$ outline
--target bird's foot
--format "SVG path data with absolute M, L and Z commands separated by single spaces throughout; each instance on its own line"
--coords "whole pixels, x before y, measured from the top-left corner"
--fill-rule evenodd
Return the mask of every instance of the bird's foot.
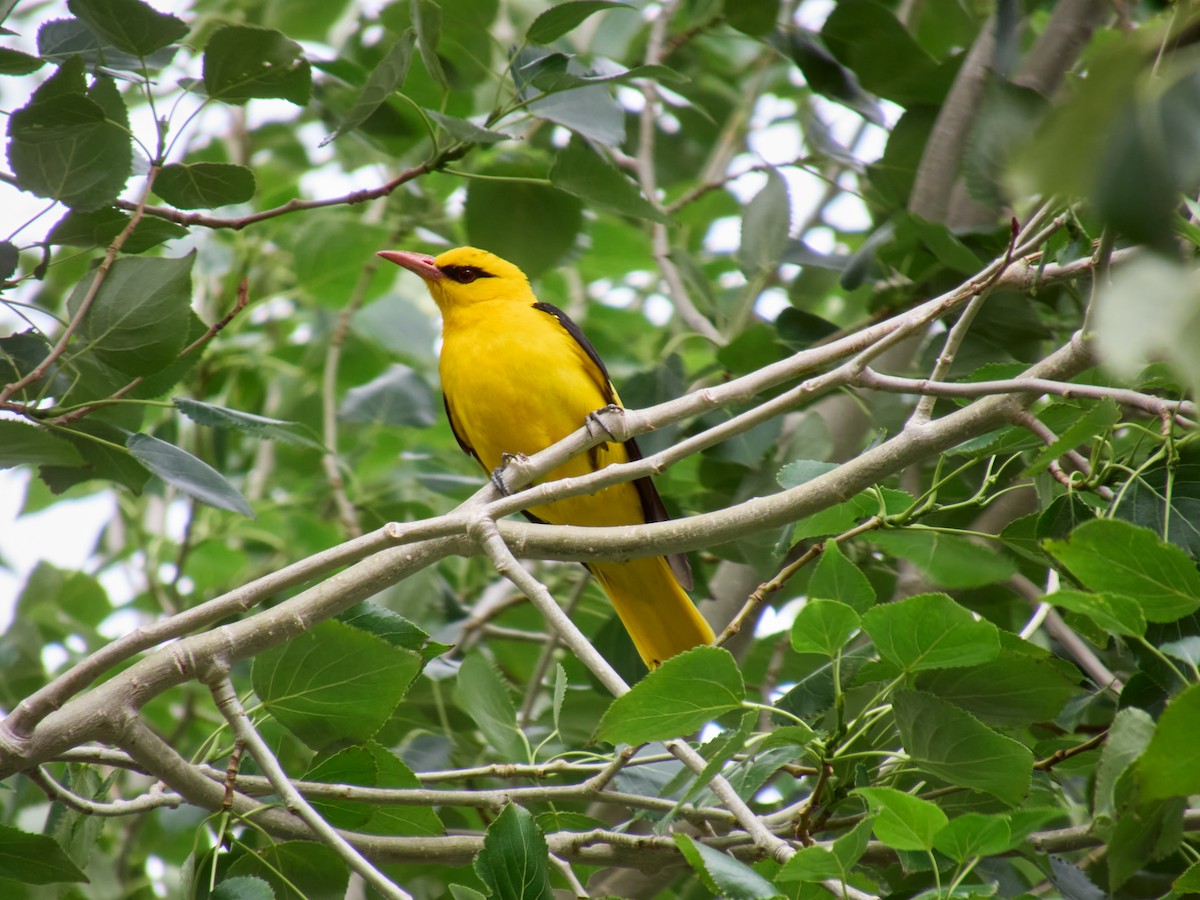
M 585 426 L 590 437 L 595 437 L 596 433 L 593 428 L 607 435 L 610 441 L 617 442 L 617 437 L 605 422 L 603 416 L 607 413 L 624 413 L 624 409 L 616 404 L 610 404 L 588 414 L 585 418 Z
M 528 460 L 528 457 L 522 453 L 513 454 L 504 452 L 501 456 L 501 461 L 500 465 L 493 469 L 490 475 L 490 480 L 502 496 L 509 496 L 512 492 L 506 484 L 504 476 L 505 469 L 513 462 L 524 462 Z

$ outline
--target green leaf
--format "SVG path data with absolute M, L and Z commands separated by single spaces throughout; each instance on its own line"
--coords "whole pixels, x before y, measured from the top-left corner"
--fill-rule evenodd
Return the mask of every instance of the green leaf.
M 269 883 L 263 879 L 251 876 L 239 876 L 226 879 L 217 884 L 210 896 L 212 900 L 275 900 L 275 895 Z
M 51 244 L 86 247 L 90 248 L 107 245 L 126 228 L 131 218 L 129 214 L 111 207 L 103 207 L 92 211 L 71 210 L 53 227 L 47 237 L 47 242 Z M 122 253 L 135 254 L 143 252 L 166 241 L 186 236 L 190 232 L 181 225 L 152 217 L 145 217 L 135 227 L 122 246 Z
M 312 449 L 323 450 L 323 444 L 318 440 L 304 433 L 305 427 L 299 423 L 266 417 L 218 406 L 187 398 L 176 397 L 171 400 L 179 411 L 198 424 L 218 428 L 234 428 L 258 437 L 278 440 L 284 443 L 308 447 Z
M 550 173 L 550 180 L 557 187 L 586 201 L 590 206 L 618 214 L 632 216 L 666 224 L 670 219 L 646 199 L 636 184 L 590 148 L 584 140 L 575 136 L 566 148 L 559 152 Z
M 527 31 L 525 39 L 528 44 L 547 44 L 556 40 L 573 30 L 590 16 L 603 10 L 616 8 L 635 9 L 630 5 L 609 0 L 573 0 L 550 7 L 539 13 Z
M 1093 591 L 1126 596 L 1136 601 L 1141 607 L 1145 619 L 1151 622 L 1170 622 L 1200 609 L 1200 575 L 1195 565 L 1180 548 L 1163 542 L 1151 531 L 1118 520 L 1098 519 L 1086 523 L 1075 530 L 1067 541 L 1047 541 L 1047 549 L 1064 564 L 1077 579 Z
M 1200 451 L 1181 448 L 1176 458 L 1142 470 L 1139 476 L 1129 481 L 1121 502 L 1114 511 L 1114 517 L 1148 528 L 1165 540 L 1182 547 L 1193 559 L 1200 559 Z
M 1044 470 L 1053 461 L 1064 453 L 1090 441 L 1094 438 L 1107 432 L 1122 419 L 1121 411 L 1115 401 L 1107 398 L 1089 406 L 1077 419 L 1073 424 L 1059 434 L 1058 438 L 1040 451 L 1026 470 L 1026 474 L 1036 474 Z
M 549 880 L 549 851 L 544 837 L 529 812 L 510 802 L 489 826 L 483 840 L 483 846 L 474 862 L 475 871 L 490 890 L 493 897 L 526 900 L 550 900 L 553 896 Z
M 84 572 L 62 570 L 45 561 L 40 561 L 29 575 L 17 601 L 16 615 L 37 627 L 40 634 L 48 641 L 65 641 L 72 635 L 78 635 L 95 629 L 112 611 L 112 605 L 104 589 L 96 579 Z
M 1002 650 L 997 658 L 968 667 L 932 670 L 920 673 L 916 686 L 962 708 L 986 722 L 1001 726 L 1027 725 L 1031 723 L 1054 721 L 1068 701 L 1081 693 L 1076 683 L 1077 673 L 1070 677 L 1053 661 L 1036 659 L 1008 650 Z
M 832 845 L 832 852 L 842 865 L 843 877 L 856 865 L 868 849 L 873 823 L 869 816 L 835 840 Z
M 146 468 L 120 446 L 128 439 L 128 434 L 100 420 L 81 419 L 71 424 L 69 431 L 58 432 L 73 444 L 86 464 L 82 467 L 71 467 L 42 465 L 38 473 L 53 493 L 58 494 L 77 484 L 95 478 L 111 481 L 124 485 L 135 493 L 139 493 L 150 476 Z M 98 438 L 107 443 L 99 443 L 92 438 Z
M 695 840 L 683 833 L 673 835 L 676 844 L 692 867 L 706 876 L 705 881 L 711 883 L 720 897 L 738 900 L 769 900 L 778 896 L 779 892 L 772 884 L 748 866 L 729 855 Z
M 753 37 L 760 37 L 767 34 L 775 27 L 780 5 L 779 0 L 724 0 L 723 7 L 725 18 L 731 27 Z
M 815 92 L 829 99 L 842 104 L 855 111 L 874 124 L 884 127 L 886 122 L 878 102 L 863 89 L 854 73 L 840 63 L 826 48 L 818 35 L 802 27 L 788 28 L 781 40 L 785 50 L 800 69 L 808 86 Z
M 1087 616 L 1101 628 L 1114 634 L 1133 637 L 1145 635 L 1147 624 L 1137 600 L 1114 594 L 1096 594 L 1072 590 L 1061 590 L 1044 598 L 1046 603 Z
M 529 755 L 529 748 L 517 724 L 516 712 L 510 691 L 493 665 L 481 653 L 472 653 L 466 657 L 459 669 L 455 693 L 455 702 L 473 720 L 488 742 L 504 759 L 514 762 L 526 762 Z
M 350 304 L 376 295 L 379 281 L 366 282 L 364 298 L 364 262 L 373 258 L 379 248 L 388 244 L 390 232 L 382 226 L 344 212 L 336 211 L 330 213 L 311 215 L 289 233 L 294 272 L 298 288 L 322 306 L 340 311 Z
M 68 7 L 72 13 L 85 22 L 96 33 L 119 49 L 134 55 L 143 57 L 180 40 L 188 33 L 187 25 L 175 16 L 158 12 L 140 0 L 68 0 Z
M 911 228 L 919 240 L 938 260 L 950 269 L 966 274 L 975 274 L 982 266 L 982 261 L 958 238 L 944 224 L 928 221 L 914 214 L 909 214 L 901 220 L 901 224 L 897 231 L 897 236 L 903 236 L 905 230 Z
M 437 421 L 433 388 L 414 369 L 399 363 L 393 363 L 386 371 L 368 384 L 349 389 L 339 409 L 339 417 L 346 421 L 427 428 Z
M 998 855 L 1009 849 L 1011 838 L 1011 830 L 1007 816 L 978 813 L 965 813 L 953 819 L 934 836 L 934 849 L 960 863 L 964 863 L 973 858 Z
M 985 726 L 976 718 L 934 695 L 916 691 L 904 691 L 896 694 L 893 701 L 897 725 L 904 746 L 913 764 L 923 771 L 951 784 L 987 792 L 1011 807 L 1020 804 L 1030 787 L 1033 756 L 1024 745 Z
M 817 460 L 805 460 L 794 460 L 781 467 L 777 476 L 780 486 L 786 489 L 797 487 L 838 468 L 836 463 Z
M 725 369 L 734 374 L 745 374 L 784 357 L 786 353 L 778 341 L 776 330 L 765 324 L 751 324 L 726 345 L 717 351 L 716 359 Z
M 74 57 L 63 64 L 58 72 L 36 90 L 27 105 L 12 112 L 8 124 L 8 161 L 22 189 L 37 196 L 56 200 L 74 209 L 94 209 L 109 204 L 122 190 L 133 168 L 128 117 L 121 97 L 111 78 L 98 78 L 89 90 L 85 84 L 82 60 Z
M 319 146 L 325 146 L 343 134 L 358 127 L 387 102 L 404 83 L 411 67 L 412 53 L 416 39 L 416 31 L 410 28 L 405 30 L 367 77 L 354 103 L 338 128 L 323 140 Z
M 351 746 L 338 751 L 317 761 L 301 776 L 301 780 L 335 784 L 370 787 L 376 786 L 377 770 L 373 756 L 364 746 Z M 348 800 L 328 800 L 315 798 L 311 801 L 313 806 L 330 824 L 339 829 L 362 830 L 371 817 L 372 810 L 367 804 Z
M 7 878 L 27 884 L 50 884 L 64 882 L 87 882 L 88 878 L 70 859 L 55 840 L 48 835 L 28 833 L 7 825 L 0 825 L 0 878 Z
M 447 90 L 449 85 L 436 49 L 441 39 L 442 23 L 442 8 L 433 0 L 410 0 L 411 8 L 411 17 L 415 30 L 418 50 L 428 73 L 443 90 Z
M 480 144 L 487 144 L 496 143 L 514 139 L 511 135 L 502 132 L 489 129 L 475 124 L 469 120 L 443 114 L 435 110 L 425 108 L 424 113 L 454 139 L 462 142 Z
M 407 806 L 391 804 L 378 804 L 365 828 L 369 833 L 398 836 L 439 836 L 445 834 L 445 828 L 434 810 L 424 806 Z M 365 745 L 374 758 L 377 775 L 375 786 L 381 788 L 420 789 L 424 786 L 406 763 L 390 750 L 377 742 L 371 741 Z
M 72 861 L 82 869 L 86 870 L 94 852 L 98 849 L 102 831 L 105 823 L 97 817 L 66 806 L 62 801 L 54 801 L 42 832 L 54 839 Z M 67 764 L 60 782 L 76 795 L 91 800 L 103 802 L 110 799 L 110 791 L 116 775 L 110 775 L 102 780 L 99 768 L 81 764 Z
M 932 849 L 934 836 L 947 825 L 948 819 L 944 812 L 933 803 L 892 788 L 882 787 L 857 788 L 853 793 L 861 795 L 875 814 L 873 829 L 877 838 L 886 845 L 896 850 L 925 851 Z
M 691 801 L 703 791 L 707 789 L 712 778 L 721 773 L 733 757 L 744 750 L 747 742 L 754 729 L 758 714 L 752 710 L 745 710 L 736 728 L 726 730 L 716 737 L 704 743 L 700 751 L 706 760 L 705 766 L 695 777 L 687 791 L 680 799 L 672 815 L 678 810 L 678 806 Z M 759 744 L 759 750 L 766 749 Z
M 299 106 L 307 105 L 311 90 L 311 68 L 299 45 L 276 30 L 237 25 L 221 27 L 213 33 L 206 46 L 203 61 L 203 83 L 208 96 L 228 103 L 241 104 L 253 98 L 279 98 Z
M 606 63 L 601 71 L 590 71 L 568 54 L 556 52 L 540 55 L 528 50 L 518 55 L 519 65 L 513 71 L 514 78 L 521 90 L 521 97 L 530 102 L 528 108 L 533 114 L 562 125 L 588 138 L 609 146 L 617 147 L 625 140 L 624 112 L 602 86 L 644 78 L 652 78 L 665 83 L 677 83 L 688 80 L 670 68 L 660 65 L 643 65 L 627 69 L 610 61 Z
M 277 898 L 344 897 L 349 879 L 349 869 L 333 849 L 317 842 L 299 840 L 273 843 L 258 853 L 247 853 L 240 856 L 229 865 L 226 877 L 253 877 L 267 881 Z
M 847 605 L 860 614 L 874 605 L 876 601 L 875 589 L 860 569 L 847 558 L 836 541 L 827 540 L 809 583 L 807 594 L 810 598 L 835 599 Z
M 0 468 L 29 465 L 81 466 L 85 462 L 71 443 L 42 428 L 20 422 L 0 420 Z
M 9 240 L 0 241 L 0 282 L 7 281 L 17 270 L 19 263 L 20 250 Z
M 969 611 L 944 594 L 918 595 L 868 610 L 862 617 L 863 629 L 870 635 L 880 655 L 908 671 L 976 665 L 995 658 L 1000 650 L 998 629 L 989 621 L 975 619 Z
M 748 277 L 756 277 L 772 271 L 782 258 L 788 245 L 791 216 L 791 204 L 787 181 L 772 167 L 766 171 L 767 180 L 763 188 L 748 204 L 743 215 L 741 240 L 737 256 L 739 266 Z
M 1200 358 L 1193 352 L 1200 337 L 1200 310 L 1194 300 L 1200 287 L 1200 276 L 1190 268 L 1161 254 L 1147 254 L 1118 269 L 1106 289 L 1099 292 L 1095 304 L 1095 325 L 1098 352 L 1103 354 L 1106 366 L 1119 375 L 1134 379 L 1143 367 L 1157 359 L 1165 359 L 1195 393 L 1200 393 Z
M 1010 201 L 1009 170 L 1016 153 L 1035 131 L 1049 108 L 1047 98 L 1037 90 L 1016 85 L 993 74 L 969 135 L 962 163 L 964 186 L 976 202 L 989 207 L 1000 208 Z
M 791 641 L 793 649 L 799 653 L 821 653 L 832 658 L 838 656 L 847 642 L 859 629 L 861 624 L 859 616 L 852 607 L 834 600 L 809 599 L 796 616 L 791 629 Z
M 0 75 L 13 76 L 18 76 L 30 74 L 44 65 L 44 61 L 38 57 L 9 48 L 0 48 Z
M 777 882 L 799 881 L 812 883 L 824 881 L 828 879 L 841 879 L 844 873 L 840 860 L 830 851 L 818 845 L 800 848 L 787 862 L 774 877 Z
M 1200 893 L 1200 863 L 1193 863 L 1173 882 L 1172 887 L 1174 894 L 1178 895 L 1182 895 L 1194 893 Z
M 363 745 L 345 748 L 319 761 L 303 776 L 303 780 L 378 788 L 421 789 L 420 781 L 407 765 L 388 749 L 374 740 Z M 335 827 L 363 831 L 368 833 L 401 836 L 436 836 L 444 833 L 444 828 L 434 811 L 426 807 L 383 803 L 369 804 L 362 801 L 313 799 L 313 805 Z
M 1200 75 L 1191 67 L 1185 67 L 1183 76 L 1170 83 L 1170 75 L 1163 79 L 1165 86 L 1148 93 L 1140 92 L 1122 109 L 1106 140 L 1095 182 L 1093 202 L 1104 221 L 1126 237 L 1169 253 L 1175 239 L 1172 224 L 1179 192 L 1192 193 L 1197 183 L 1195 160 L 1200 152 L 1200 135 L 1190 126 L 1200 112 Z M 1143 173 L 1137 184 L 1129 183 L 1136 173 Z M 1142 76 L 1138 81 L 1141 88 L 1147 87 Z
M 243 166 L 215 163 L 195 163 L 191 164 L 172 164 L 164 167 L 155 180 L 153 191 L 163 200 L 180 209 L 208 209 L 230 204 L 245 203 L 254 197 L 256 186 L 252 170 Z
M 816 732 L 806 724 L 793 724 L 775 727 L 763 740 L 756 745 L 758 750 L 772 749 L 776 747 L 786 746 L 805 747 L 815 738 Z
M 941 75 L 935 61 L 917 42 L 892 9 L 875 0 L 842 0 L 834 6 L 821 31 L 822 40 L 836 58 L 853 70 L 866 90 L 907 107 L 921 103 L 942 104 L 949 79 Z
M 1016 572 L 1015 564 L 1008 558 L 958 535 L 951 535 L 925 529 L 905 529 L 874 532 L 870 539 L 889 553 L 913 563 L 940 587 L 951 588 L 979 587 L 1008 579 Z
M 1177 852 L 1182 841 L 1184 829 L 1184 812 L 1187 807 L 1186 799 L 1181 796 L 1157 802 L 1131 804 L 1117 820 L 1106 841 L 1106 860 L 1108 868 L 1108 885 L 1115 891 L 1150 862 L 1161 860 Z
M 502 160 L 478 171 L 488 179 L 470 179 L 467 188 L 465 219 L 468 239 L 473 246 L 484 247 L 519 266 L 531 279 L 558 263 L 574 245 L 582 224 L 582 204 L 578 198 L 549 185 L 503 180 L 508 177 L 525 178 L 543 178 L 546 171 L 529 158 Z M 522 223 L 520 230 L 513 227 L 514 220 Z
M 254 518 L 254 512 L 246 499 L 218 471 L 181 448 L 145 434 L 129 435 L 126 445 L 133 457 L 160 478 L 192 497 L 217 508 L 239 513 L 248 518 Z
M 552 714 L 555 730 L 561 731 L 561 713 L 566 694 L 568 683 L 566 672 L 561 663 L 555 663 L 555 672 L 552 703 Z
M 425 661 L 442 654 L 451 646 L 431 640 L 428 634 L 410 621 L 391 610 L 370 601 L 365 601 L 338 615 L 338 620 L 382 638 L 391 645 L 419 653 Z
M 1183 797 L 1200 792 L 1200 747 L 1195 738 L 1200 732 L 1200 685 L 1191 685 L 1169 703 L 1159 719 L 1149 744 L 1137 763 L 1137 774 L 1143 800 L 1149 801 L 1174 797 Z
M 164 369 L 177 358 L 188 337 L 191 296 L 191 271 L 195 256 L 194 251 L 183 258 L 121 258 L 115 262 L 97 291 L 78 329 L 78 338 L 86 343 L 88 350 L 106 365 L 127 376 L 151 376 Z M 93 269 L 78 283 L 68 300 L 68 309 L 75 314 L 91 289 L 97 273 Z
M 1093 811 L 1098 820 L 1115 818 L 1122 805 L 1116 790 L 1118 780 L 1137 760 L 1148 747 L 1155 732 L 1155 722 L 1147 712 L 1135 707 L 1129 707 L 1118 711 L 1114 717 L 1095 769 Z
M 252 673 L 253 688 L 269 712 L 310 747 L 320 749 L 341 741 L 362 742 L 370 739 L 391 715 L 423 665 L 420 655 L 389 645 L 385 640 L 340 622 L 326 621 L 279 647 L 270 648 L 255 658 Z
M 597 739 L 614 743 L 638 744 L 649 741 L 669 739 L 692 732 L 723 713 L 739 708 L 746 695 L 740 672 L 732 656 L 722 648 L 702 646 L 670 658 L 640 681 L 626 694 L 616 699 L 605 712 L 597 732 Z
M 45 61 L 61 66 L 75 56 L 80 56 L 90 69 L 105 69 L 137 73 L 140 78 L 143 72 L 154 72 L 163 68 L 171 62 L 177 50 L 176 46 L 169 46 L 142 57 L 122 51 L 103 39 L 80 19 L 72 18 L 47 21 L 39 28 L 37 38 L 38 52 Z

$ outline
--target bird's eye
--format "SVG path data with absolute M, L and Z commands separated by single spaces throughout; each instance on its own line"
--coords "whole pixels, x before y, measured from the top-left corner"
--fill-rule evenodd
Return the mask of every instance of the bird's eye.
M 461 284 L 469 284 L 482 277 L 488 277 L 488 273 L 481 269 L 475 266 L 461 265 L 448 265 L 442 268 L 442 272 L 449 278 L 454 281 Z

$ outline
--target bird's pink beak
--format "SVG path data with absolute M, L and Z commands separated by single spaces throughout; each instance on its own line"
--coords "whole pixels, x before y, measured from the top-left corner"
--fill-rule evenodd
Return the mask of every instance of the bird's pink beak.
M 413 272 L 427 281 L 436 281 L 442 279 L 444 275 L 435 263 L 435 259 L 432 255 L 405 251 L 378 251 L 378 256 Z

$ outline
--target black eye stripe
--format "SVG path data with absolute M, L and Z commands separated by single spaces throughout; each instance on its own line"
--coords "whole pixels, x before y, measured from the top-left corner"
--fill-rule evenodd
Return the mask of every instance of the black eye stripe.
M 469 284 L 480 278 L 494 277 L 493 275 L 475 266 L 463 265 L 448 265 L 440 268 L 444 275 L 454 281 L 463 284 Z

